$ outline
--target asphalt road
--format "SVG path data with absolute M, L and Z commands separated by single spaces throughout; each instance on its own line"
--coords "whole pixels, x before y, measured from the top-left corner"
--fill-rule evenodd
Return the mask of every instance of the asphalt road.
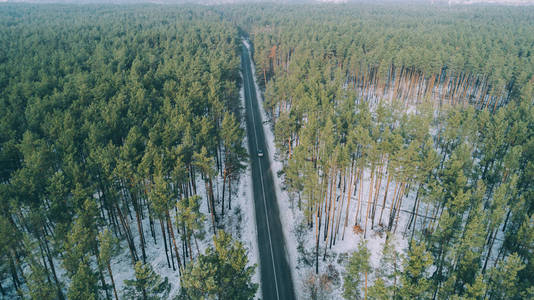
M 279 212 L 270 164 L 268 149 L 266 145 L 253 79 L 250 55 L 247 49 L 243 44 L 241 58 L 244 83 L 247 133 L 251 167 L 257 229 L 262 291 L 262 299 L 269 300 L 291 300 L 295 298 L 290 268 L 287 259 L 283 234 L 279 216 Z M 258 157 L 258 151 L 264 152 L 264 157 Z

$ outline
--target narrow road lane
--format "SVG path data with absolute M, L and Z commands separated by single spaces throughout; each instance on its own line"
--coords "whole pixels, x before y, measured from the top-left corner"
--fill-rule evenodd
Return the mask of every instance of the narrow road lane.
M 253 191 L 258 237 L 258 244 L 260 259 L 260 272 L 263 292 L 262 299 L 267 300 L 290 300 L 295 299 L 290 267 L 287 260 L 283 234 L 279 216 L 279 211 L 276 199 L 273 177 L 270 166 L 268 149 L 266 145 L 253 78 L 250 53 L 243 43 L 241 56 L 246 112 L 246 119 L 248 142 L 252 174 Z M 263 157 L 258 156 L 258 152 L 263 152 Z

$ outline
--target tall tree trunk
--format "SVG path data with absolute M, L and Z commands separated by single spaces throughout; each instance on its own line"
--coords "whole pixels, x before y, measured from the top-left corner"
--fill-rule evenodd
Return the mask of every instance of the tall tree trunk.
M 128 222 L 125 219 L 117 203 L 116 204 L 116 209 L 119 215 L 119 218 L 124 229 L 125 234 L 128 244 L 132 258 L 133 265 L 136 265 L 135 264 L 138 259 L 135 246 L 130 229 Z
M 232 179 L 231 181 L 231 176 L 228 176 L 228 210 L 231 210 L 231 185 Z
M 368 273 L 369 272 L 365 271 L 365 284 L 364 295 L 364 299 L 367 300 L 367 281 Z
M 364 238 L 366 238 L 367 226 L 369 215 L 369 211 L 370 209 L 373 192 L 373 185 L 374 173 L 374 169 L 375 168 L 371 169 L 369 188 L 369 193 L 367 205 L 366 209 L 366 213 L 364 229 Z
M 110 300 L 111 298 L 111 297 L 109 293 L 108 287 L 104 277 L 101 263 L 98 262 L 98 255 L 99 251 L 97 245 L 94 250 L 94 255 L 96 256 L 97 262 L 97 266 L 100 279 L 101 283 L 106 295 L 106 299 Z
M 347 203 L 345 219 L 343 231 L 342 236 L 342 240 L 344 240 L 345 230 L 347 226 L 348 221 L 349 211 L 351 200 L 352 198 L 353 184 L 357 183 L 357 178 L 359 171 L 359 169 L 356 169 L 356 171 L 353 176 L 353 174 L 351 174 L 349 185 L 349 189 Z
M 417 218 L 419 210 L 419 205 L 421 201 L 421 200 L 418 201 L 417 199 L 419 195 L 419 189 L 418 191 L 418 195 L 416 197 L 417 206 L 415 210 L 414 222 L 411 236 L 410 240 L 410 244 L 413 240 L 414 235 L 416 228 L 417 222 Z
M 225 167 L 223 173 L 223 178 L 222 195 L 222 199 L 221 212 L 221 216 L 224 217 L 224 211 L 225 197 L 226 183 L 228 171 L 226 167 L 226 163 L 225 162 Z
M 395 210 L 394 208 L 396 205 L 398 190 L 399 189 L 398 182 L 396 182 L 394 190 L 394 194 L 391 202 L 389 215 L 388 222 L 388 231 L 391 231 L 393 221 Z
M 374 223 L 376 207 L 376 204 L 379 197 L 380 186 L 382 181 L 382 167 L 380 167 L 376 176 L 377 177 L 375 181 L 375 189 L 374 196 L 372 202 L 371 221 L 371 229 L 375 228 L 374 227 Z
M 490 235 L 490 242 L 487 255 L 482 269 L 482 274 L 484 274 L 489 260 L 491 258 L 491 254 L 494 243 L 496 236 L 497 231 L 498 233 L 498 226 L 497 229 L 493 230 Z
M 341 216 L 344 204 L 346 194 L 347 176 L 349 177 L 350 179 L 351 175 L 350 170 L 345 169 L 343 180 L 343 191 L 341 197 L 341 202 L 338 209 L 338 215 L 336 225 L 335 233 L 333 239 L 333 244 L 335 245 L 337 238 L 338 233 L 340 224 L 342 219 Z M 347 173 L 347 171 L 349 171 L 348 176 Z
M 333 217 L 332 214 L 332 203 L 333 199 L 332 195 L 334 188 L 336 179 L 335 172 L 335 165 L 334 165 L 332 174 L 331 178 L 332 178 L 330 186 L 330 190 L 328 210 L 326 211 L 325 232 L 326 235 L 325 240 L 325 249 L 323 257 L 323 261 L 327 260 L 326 259 L 326 254 L 327 252 L 330 235 L 330 230 L 332 222 Z
M 176 255 L 179 273 L 181 276 L 182 266 L 178 248 L 176 242 L 174 231 L 172 224 L 170 220 L 169 212 L 167 211 L 166 210 L 167 223 L 168 227 L 170 230 L 171 237 L 175 251 L 175 255 Z
M 172 244 L 172 240 L 171 236 L 170 227 L 169 227 L 167 222 L 165 221 L 167 224 L 167 226 L 165 226 L 167 230 L 168 242 L 168 246 L 170 253 L 171 262 L 173 270 L 174 272 L 176 269 L 174 261 L 174 254 L 172 250 L 173 248 Z
M 98 263 L 97 262 L 98 268 L 98 274 L 100 277 L 100 281 L 102 284 L 102 289 L 103 287 L 105 294 L 106 292 L 106 299 L 110 300 L 111 298 L 111 296 L 109 294 L 108 286 L 105 279 L 104 278 L 104 272 L 102 272 L 102 266 Z M 98 256 L 98 252 L 96 252 L 94 253 Z M 96 258 L 98 259 L 98 257 Z
M 318 273 L 318 266 L 319 260 L 318 258 L 319 254 L 319 250 L 320 230 L 321 224 L 320 220 L 321 218 L 319 214 L 320 214 L 321 205 L 317 205 L 316 214 L 316 228 L 315 232 L 316 240 L 315 262 L 315 271 L 317 275 Z
M 58 298 L 59 299 L 61 300 L 65 298 L 61 289 L 61 285 L 56 272 L 50 249 L 48 244 L 48 240 L 45 235 L 45 237 L 43 243 L 44 244 L 44 248 L 48 262 L 56 285 Z
M 135 210 L 137 225 L 142 253 L 143 264 L 146 264 L 146 259 L 145 244 L 143 228 L 142 223 L 140 216 L 140 210 L 139 203 L 137 203 L 136 206 Z M 134 201 L 136 201 L 137 202 L 138 201 L 134 199 Z
M 416 196 L 412 209 L 411 216 L 410 214 L 410 219 L 405 229 L 403 236 L 405 236 L 406 232 L 411 228 L 413 222 L 416 217 L 416 211 L 419 197 L 422 186 L 420 183 L 417 190 Z
M 332 213 L 330 225 L 330 249 L 332 246 L 333 236 L 335 225 L 334 227 L 335 222 L 336 208 L 337 198 L 336 200 L 337 194 L 337 190 L 338 189 L 334 188 L 334 195 L 332 198 L 333 203 L 332 206 Z M 335 179 L 334 177 L 334 181 L 335 183 Z
M 358 225 L 358 218 L 361 205 L 361 191 L 363 187 L 363 177 L 364 173 L 363 172 L 363 168 L 361 168 L 360 171 L 358 178 L 359 183 L 358 194 L 358 198 L 356 207 L 356 211 L 354 224 L 355 226 Z
M 112 270 L 110 266 L 110 264 L 108 261 L 107 266 L 110 277 L 114 293 L 115 299 L 115 300 L 119 300 L 117 293 L 115 284 L 113 275 Z
M 332 198 L 333 189 L 335 177 L 335 166 L 332 170 L 331 176 L 328 178 L 330 182 L 329 191 L 327 195 L 324 195 L 328 197 L 327 198 L 325 202 L 325 213 L 326 211 L 325 218 L 324 242 L 325 241 L 326 241 L 328 235 L 329 229 L 331 204 Z M 326 246 L 328 244 L 327 243 L 324 245 Z
M 391 172 L 388 172 L 387 182 L 384 196 L 383 200 L 383 204 L 382 204 L 380 216 L 379 221 L 380 226 L 382 226 L 382 222 L 383 212 L 386 205 L 386 203 L 389 187 L 391 175 Z
M 217 224 L 217 217 L 215 207 L 215 199 L 213 189 L 213 185 L 212 178 L 210 177 L 208 177 L 208 188 L 209 188 L 207 192 L 209 192 L 209 198 L 211 202 L 212 210 L 212 215 L 213 221 L 215 225 L 214 226 Z
M 166 237 L 164 225 L 162 220 L 160 218 L 160 224 L 162 233 L 163 243 L 164 241 L 164 246 L 168 268 L 170 268 L 171 267 L 168 254 L 168 251 Z
M 396 211 L 396 216 L 394 232 L 395 234 L 398 224 L 398 222 L 400 214 L 400 210 L 402 206 L 402 199 L 403 201 L 406 185 L 406 183 L 405 182 L 403 186 L 401 183 L 402 187 L 401 192 L 400 191 L 399 196 L 398 203 Z
M 208 205 L 208 209 L 210 213 L 211 219 L 212 221 L 213 233 L 216 234 L 216 228 L 215 209 L 213 203 L 211 200 L 211 196 L 209 192 L 209 190 L 210 190 L 208 181 L 205 181 L 205 186 L 207 199 Z

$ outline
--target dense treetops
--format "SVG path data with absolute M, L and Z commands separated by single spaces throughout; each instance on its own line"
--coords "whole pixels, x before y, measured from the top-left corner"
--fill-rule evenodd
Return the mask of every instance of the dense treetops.
M 155 273 L 147 260 L 146 248 L 152 243 L 163 243 L 167 265 L 180 275 L 199 254 L 198 241 L 204 239 L 206 227 L 213 232 L 221 226 L 226 204 L 230 210 L 236 182 L 246 157 L 238 98 L 240 42 L 237 27 L 224 20 L 214 9 L 189 6 L 174 7 L 142 5 L 134 6 L 84 5 L 3 5 L 0 9 L 0 133 L 0 218 L 2 236 L 0 244 L 1 295 L 29 294 L 35 299 L 93 299 L 117 297 L 152 299 L 169 293 L 167 281 Z M 117 291 L 112 261 L 118 241 L 126 248 L 136 276 L 125 281 L 126 289 Z M 226 235 L 226 245 L 240 248 L 235 259 L 246 259 L 246 249 Z M 249 276 L 242 276 L 241 283 L 247 286 L 247 299 L 257 291 Z M 232 278 L 242 266 L 250 276 L 255 269 L 244 265 L 228 271 L 218 279 Z M 224 192 L 222 202 L 214 191 L 214 181 L 220 179 Z M 209 225 L 200 209 L 200 203 L 208 203 Z M 197 182 L 205 182 L 205 189 L 197 192 Z
M 339 66 L 343 72 L 352 73 L 357 68 L 367 69 L 376 67 L 380 76 L 386 76 L 391 65 L 412 69 L 429 77 L 442 71 L 452 74 L 469 73 L 489 80 L 491 94 L 501 94 L 505 88 L 517 92 L 520 87 L 531 79 L 534 63 L 532 50 L 534 45 L 534 22 L 532 17 L 534 8 L 529 7 L 473 6 L 449 7 L 414 4 L 389 4 L 363 4 L 325 5 L 307 6 L 303 5 L 283 6 L 258 5 L 237 9 L 236 18 L 240 16 L 254 41 L 256 52 L 255 59 L 259 67 L 269 66 L 268 60 L 277 55 L 283 64 L 291 57 L 293 72 L 301 72 L 300 69 L 331 64 Z M 307 57 L 319 58 L 314 62 L 307 62 Z

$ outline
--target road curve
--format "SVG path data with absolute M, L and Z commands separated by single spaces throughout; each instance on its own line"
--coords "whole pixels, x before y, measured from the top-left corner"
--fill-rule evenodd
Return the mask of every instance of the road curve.
M 251 169 L 258 241 L 260 265 L 260 274 L 262 289 L 262 300 L 291 300 L 295 298 L 291 273 L 287 258 L 274 185 L 273 176 L 271 170 L 268 150 L 266 143 L 254 85 L 250 54 L 243 43 L 241 57 L 246 113 L 246 122 Z M 258 157 L 258 150 L 264 153 L 263 157 Z

